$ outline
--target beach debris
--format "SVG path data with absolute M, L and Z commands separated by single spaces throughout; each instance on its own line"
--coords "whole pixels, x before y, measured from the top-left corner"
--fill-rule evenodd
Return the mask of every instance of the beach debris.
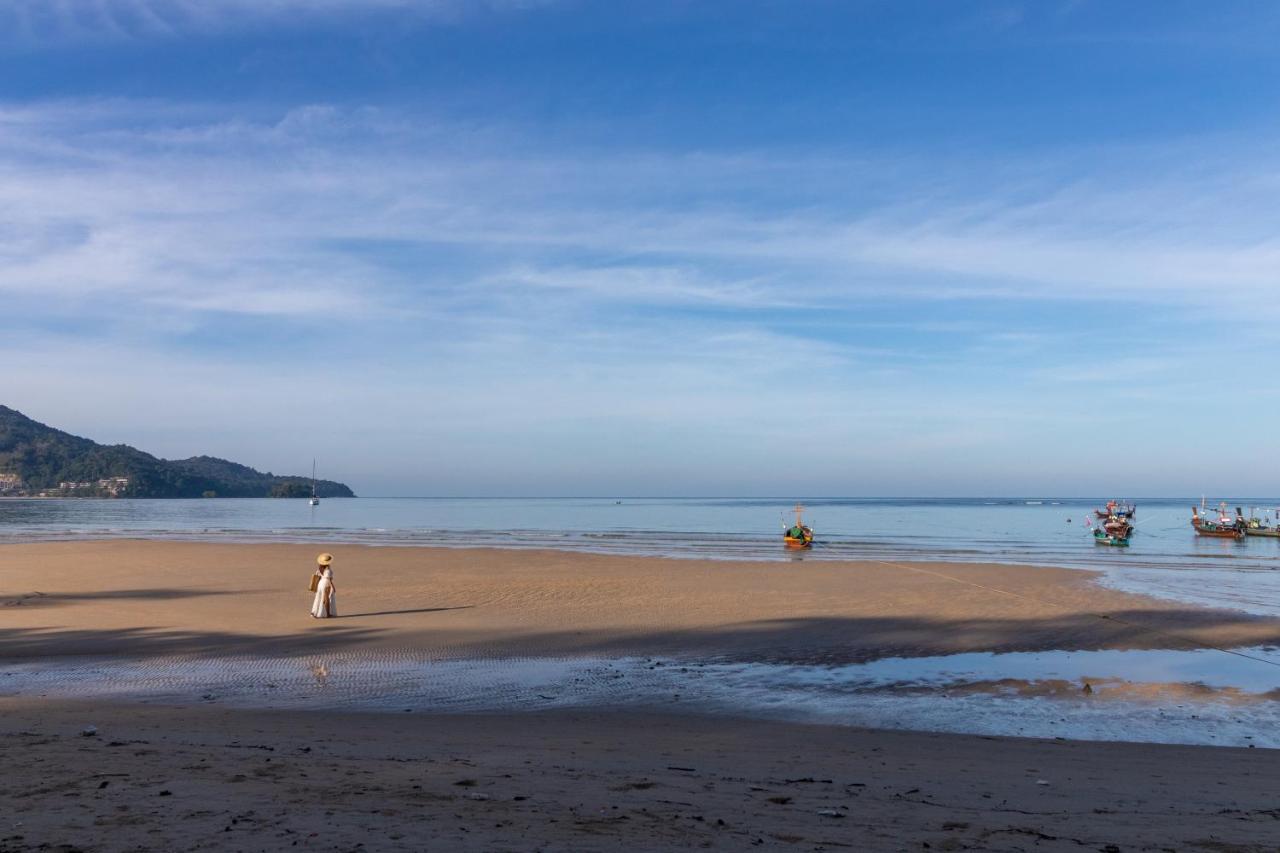
M 1048 786 L 1051 784 L 1048 780 L 1038 779 L 1035 784 L 1039 786 Z
M 789 804 L 792 800 L 792 797 L 788 796 L 775 796 L 767 798 L 769 802 L 781 805 Z
M 820 816 L 832 818 L 845 818 L 844 814 L 838 810 L 834 809 L 819 809 L 816 813 Z
M 689 767 L 669 765 L 666 769 L 671 770 L 685 772 L 696 772 L 696 768 Z
M 95 737 L 98 733 L 97 727 L 93 725 L 87 725 L 81 729 L 80 734 L 83 737 Z
M 473 787 L 477 785 L 477 780 L 473 779 L 461 779 L 453 783 L 455 786 L 468 787 Z
M 172 791 L 168 790 L 169 789 L 164 789 L 159 792 L 158 796 L 163 797 L 172 796 Z

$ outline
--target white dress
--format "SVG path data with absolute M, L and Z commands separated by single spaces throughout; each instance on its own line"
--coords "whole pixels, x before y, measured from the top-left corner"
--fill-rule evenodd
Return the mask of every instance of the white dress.
M 311 614 L 318 618 L 337 617 L 336 594 L 333 590 L 333 577 L 332 570 L 326 566 L 323 572 L 315 594 Z M 328 598 L 328 606 L 327 611 L 325 606 L 326 594 Z

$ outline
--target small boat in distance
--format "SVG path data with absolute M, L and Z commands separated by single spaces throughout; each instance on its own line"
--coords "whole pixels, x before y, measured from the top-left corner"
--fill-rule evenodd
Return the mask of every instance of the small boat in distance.
M 1191 523 L 1197 535 L 1209 537 L 1228 538 L 1241 538 L 1245 535 L 1242 523 L 1228 514 L 1226 504 L 1222 502 L 1219 506 L 1217 520 L 1210 520 L 1207 515 L 1201 515 L 1196 506 L 1193 505 Z
M 315 460 L 313 457 L 312 484 L 312 494 L 309 500 L 310 506 L 315 506 L 319 505 L 320 501 L 317 494 L 315 472 Z
M 813 541 L 813 532 L 811 528 L 803 523 L 802 515 L 804 508 L 801 504 L 797 504 L 794 509 L 795 515 L 795 523 L 784 530 L 784 545 L 789 548 L 811 548 Z
M 1096 516 L 1100 519 L 1106 519 L 1111 517 L 1128 518 L 1133 518 L 1136 514 L 1136 506 L 1132 504 L 1124 504 L 1113 499 L 1108 502 L 1104 509 L 1099 509 L 1095 510 Z

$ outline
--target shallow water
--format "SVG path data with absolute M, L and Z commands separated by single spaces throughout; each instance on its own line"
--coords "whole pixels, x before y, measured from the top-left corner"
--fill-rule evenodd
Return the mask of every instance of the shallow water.
M 1240 649 L 1248 658 L 1214 650 L 981 653 L 907 659 L 893 658 L 836 667 L 652 658 L 559 658 L 436 660 L 417 653 L 357 653 L 284 658 L 230 659 L 159 659 L 140 662 L 89 660 L 0 665 L 0 694 L 217 704 L 237 707 L 412 712 L 530 711 L 578 707 L 656 709 L 886 728 L 1080 739 L 1280 747 L 1280 648 Z
M 1188 523 L 1191 499 L 1138 499 L 1137 532 L 1129 549 L 1096 546 L 1084 525 L 1104 499 L 1030 497 L 998 499 L 811 499 L 806 517 L 817 531 L 817 546 L 801 554 L 784 550 L 779 535 L 795 499 L 626 499 L 602 498 L 564 499 L 327 499 L 315 508 L 300 500 L 0 500 L 0 542 L 127 537 L 229 541 L 268 541 L 559 549 L 597 553 L 742 560 L 889 560 L 995 562 L 1089 568 L 1103 571 L 1106 585 L 1176 600 L 1280 616 L 1280 540 L 1251 538 L 1242 541 L 1196 538 Z M 1230 499 L 1229 505 L 1275 507 L 1280 498 Z

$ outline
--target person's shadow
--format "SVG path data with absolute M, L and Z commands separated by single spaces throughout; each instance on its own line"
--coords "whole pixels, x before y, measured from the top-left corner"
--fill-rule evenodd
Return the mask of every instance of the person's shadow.
M 427 608 L 398 610 L 344 614 L 337 618 L 369 617 L 376 616 L 397 615 L 427 613 L 464 609 L 471 609 L 475 605 L 466 605 L 462 606 Z

